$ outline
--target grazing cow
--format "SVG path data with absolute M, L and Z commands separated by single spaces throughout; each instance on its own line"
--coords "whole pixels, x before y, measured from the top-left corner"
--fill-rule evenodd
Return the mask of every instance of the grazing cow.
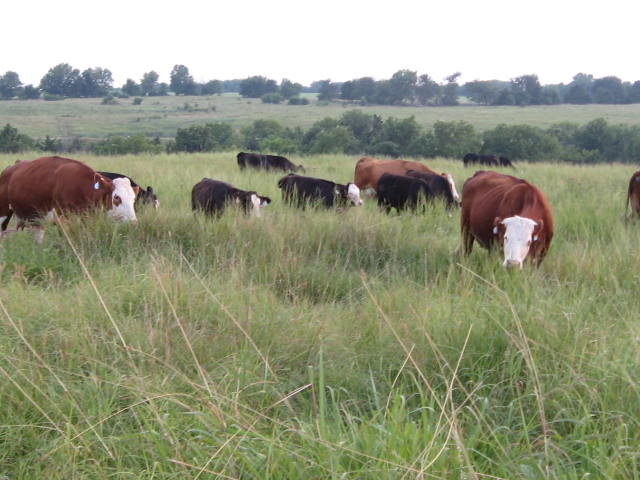
M 360 190 L 355 184 L 350 182 L 345 185 L 322 179 L 302 176 L 294 174 L 289 174 L 278 181 L 278 186 L 282 191 L 283 200 L 290 204 L 304 209 L 308 203 L 316 203 L 328 208 L 336 206 L 344 207 L 350 204 L 355 206 L 362 205 L 362 201 L 360 197 Z
M 153 205 L 157 209 L 159 205 L 159 201 L 151 186 L 148 186 L 146 190 L 142 188 L 128 176 L 118 173 L 98 171 L 100 174 L 110 179 L 121 178 L 128 178 L 136 196 L 135 206 L 137 207 L 145 205 Z
M 407 208 L 415 213 L 421 196 L 426 200 L 433 197 L 433 193 L 428 184 L 425 180 L 411 176 L 399 175 L 384 173 L 378 181 L 377 188 L 377 198 L 378 206 L 385 208 L 387 215 L 394 207 L 398 213 Z
M 354 175 L 354 182 L 362 191 L 371 196 L 377 189 L 377 184 L 382 174 L 387 173 L 398 175 L 405 175 L 407 170 L 412 170 L 429 173 L 438 174 L 425 165 L 416 161 L 409 161 L 396 159 L 378 160 L 371 158 L 363 157 L 356 164 Z M 451 190 L 454 200 L 459 201 L 459 197 L 452 175 L 445 173 L 440 174 L 451 184 Z
M 640 217 L 640 170 L 634 173 L 631 177 L 629 181 L 625 210 L 626 215 L 630 204 L 632 208 L 632 216 L 634 212 Z M 0 215 L 2 214 L 0 211 Z
M 451 185 L 445 178 L 438 174 L 415 171 L 416 170 L 406 170 L 405 175 L 410 177 L 419 178 L 423 180 L 429 185 L 433 198 L 440 198 L 446 202 L 447 208 L 451 208 L 453 206 L 459 206 L 459 204 L 454 200 Z
M 500 166 L 507 167 L 515 168 L 511 161 L 507 157 L 501 156 L 498 157 L 498 158 Z
M 478 171 L 463 184 L 463 197 L 461 211 L 461 228 L 464 253 L 470 254 L 475 239 L 482 246 L 490 250 L 496 242 L 504 247 L 504 267 L 517 266 L 521 268 L 528 255 L 537 266 L 542 261 L 548 250 L 553 236 L 553 221 L 550 207 L 546 198 L 540 190 L 524 180 L 511 176 L 489 171 Z
M 53 157 L 42 157 L 32 161 L 20 162 L 9 167 L 0 174 L 0 217 L 4 231 L 13 212 L 18 220 L 18 228 L 24 228 L 25 224 L 34 224 L 36 242 L 41 243 L 45 230 L 41 224 L 41 219 L 52 215 L 55 208 L 60 214 L 81 212 L 101 207 L 106 208 L 109 216 L 117 220 L 136 222 L 134 203 L 135 196 L 129 180 L 125 178 L 109 179 L 101 175 L 83 163 L 75 160 L 55 156 Z
M 192 200 L 192 209 L 195 211 L 202 211 L 207 214 L 217 216 L 221 215 L 227 205 L 232 204 L 237 204 L 242 208 L 245 214 L 251 213 L 254 217 L 259 217 L 261 208 L 272 202 L 270 198 L 258 195 L 255 191 L 247 191 L 239 189 L 225 182 L 213 180 L 209 178 L 203 178 L 201 181 L 194 185 L 191 196 Z
M 478 158 L 479 156 L 475 153 L 468 153 L 464 155 L 463 160 L 463 165 L 466 167 L 470 164 L 478 163 Z
M 286 158 L 282 156 L 241 152 L 237 154 L 237 161 L 240 168 L 242 170 L 247 167 L 258 169 L 271 170 L 275 170 L 287 172 L 289 171 L 294 172 L 299 171 L 304 172 L 304 167 L 301 165 L 296 166 Z

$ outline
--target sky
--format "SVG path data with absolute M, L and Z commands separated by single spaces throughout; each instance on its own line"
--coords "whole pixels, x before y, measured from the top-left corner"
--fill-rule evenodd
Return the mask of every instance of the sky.
M 458 82 L 495 79 L 507 81 L 520 75 L 537 74 L 542 84 L 569 83 L 577 73 L 591 74 L 596 78 L 613 75 L 627 81 L 640 80 L 640 63 L 637 58 L 637 18 L 633 0 L 609 0 L 605 3 L 570 0 L 442 0 L 435 2 L 428 0 L 324 0 L 316 3 L 303 0 L 185 0 L 170 2 L 140 0 L 95 2 L 84 0 L 9 0 L 0 9 L 0 75 L 13 70 L 24 84 L 38 85 L 42 77 L 56 64 L 67 63 L 80 70 L 97 67 L 111 70 L 115 87 L 122 86 L 129 77 L 139 83 L 144 73 L 154 70 L 168 84 L 173 66 L 185 64 L 195 81 L 240 79 L 259 74 L 279 82 L 285 78 L 308 86 L 312 81 L 328 79 L 338 82 L 369 76 L 377 80 L 388 79 L 398 70 L 405 69 L 428 75 L 438 83 L 454 72 L 462 72 Z

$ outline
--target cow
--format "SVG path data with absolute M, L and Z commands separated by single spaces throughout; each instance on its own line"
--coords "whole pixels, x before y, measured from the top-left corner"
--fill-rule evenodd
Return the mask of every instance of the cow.
M 31 161 L 19 162 L 5 169 L 0 176 L 0 218 L 3 232 L 14 212 L 17 219 L 18 229 L 28 224 L 35 226 L 35 241 L 41 243 L 44 235 L 43 218 L 52 216 L 55 209 L 60 215 L 83 212 L 98 208 L 105 208 L 109 216 L 116 220 L 137 222 L 134 206 L 135 195 L 128 178 L 119 178 L 112 180 L 103 176 L 85 164 L 76 160 L 56 156 L 52 157 L 42 157 Z
M 362 205 L 362 201 L 360 197 L 360 190 L 354 183 L 340 184 L 328 180 L 302 176 L 295 174 L 289 174 L 278 181 L 278 186 L 282 192 L 282 197 L 285 202 L 303 209 L 310 203 L 321 205 L 327 208 L 338 207 L 345 207 L 349 204 L 355 206 Z
M 508 167 L 515 168 L 509 158 L 502 156 L 498 156 L 498 159 L 500 166 L 504 167 Z
M 354 182 L 360 189 L 370 196 L 374 194 L 377 188 L 377 184 L 380 177 L 385 173 L 389 173 L 397 175 L 405 175 L 407 170 L 412 170 L 429 173 L 438 174 L 425 165 L 419 162 L 396 159 L 378 160 L 371 158 L 363 157 L 356 164 L 354 175 Z M 445 173 L 441 173 L 440 175 L 448 181 L 451 187 L 451 192 L 455 201 L 459 201 L 459 196 L 452 175 Z
M 472 250 L 474 240 L 490 251 L 495 244 L 502 245 L 504 254 L 503 267 L 519 266 L 521 270 L 525 260 L 528 256 L 537 267 L 549 249 L 553 234 L 553 222 L 551 210 L 547 199 L 539 189 L 522 179 L 492 171 L 478 171 L 464 183 L 462 191 L 461 220 L 461 230 L 464 253 L 468 255 Z
M 467 153 L 463 158 L 463 163 L 465 167 L 471 164 L 477 164 L 487 166 L 500 166 L 499 157 L 495 155 L 478 154 L 472 153 Z
M 478 163 L 478 154 L 474 153 L 468 153 L 464 155 L 463 160 L 463 165 L 466 167 L 470 164 Z
M 446 204 L 447 208 L 456 207 L 460 205 L 454 200 L 450 183 L 442 176 L 438 174 L 415 171 L 416 170 L 406 170 L 405 175 L 410 177 L 419 178 L 425 181 L 429 186 L 433 198 L 441 198 Z
M 297 166 L 283 156 L 241 152 L 237 154 L 237 162 L 240 169 L 243 170 L 247 167 L 258 169 L 283 171 L 288 172 L 305 171 L 302 165 Z
M 433 197 L 433 192 L 425 180 L 411 176 L 399 175 L 384 173 L 378 181 L 376 194 L 378 206 L 385 209 L 388 215 L 393 207 L 399 213 L 406 208 L 415 213 L 421 196 L 426 200 Z
M 260 209 L 272 202 L 268 197 L 258 195 L 255 191 L 247 191 L 239 189 L 226 182 L 214 180 L 206 177 L 192 187 L 191 201 L 193 211 L 201 211 L 210 216 L 220 216 L 223 212 L 226 206 L 235 204 L 240 206 L 245 214 L 251 214 L 256 217 L 260 217 Z
M 99 171 L 100 174 L 110 179 L 121 178 L 128 178 L 136 196 L 135 206 L 138 208 L 144 205 L 153 205 L 157 209 L 159 205 L 159 201 L 152 187 L 148 186 L 146 190 L 141 188 L 134 180 L 124 174 L 109 172 Z
M 635 214 L 640 216 L 640 170 L 634 173 L 630 178 L 627 192 L 627 196 L 625 208 L 625 215 L 626 215 L 630 204 L 632 209 L 631 215 Z M 2 214 L 0 211 L 0 215 Z

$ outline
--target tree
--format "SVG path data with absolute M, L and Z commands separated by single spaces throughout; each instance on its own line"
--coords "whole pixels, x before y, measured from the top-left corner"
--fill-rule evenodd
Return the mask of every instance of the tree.
M 402 104 L 407 102 L 411 103 L 413 101 L 414 93 L 417 81 L 417 72 L 408 70 L 400 70 L 395 72 L 390 80 L 390 87 L 392 92 L 392 96 L 390 100 L 390 104 Z
M 175 65 L 172 70 L 170 76 L 170 89 L 177 95 L 193 95 L 196 90 L 196 84 L 192 77 L 189 73 L 189 69 L 183 65 Z
M 21 151 L 33 149 L 35 142 L 29 137 L 18 132 L 17 128 L 13 127 L 9 124 L 6 125 L 0 132 L 0 152 L 7 153 L 16 153 Z
M 591 96 L 586 86 L 581 84 L 574 84 L 569 87 L 569 89 L 565 95 L 564 100 L 565 103 L 574 104 L 586 104 L 591 102 Z
M 434 125 L 432 133 L 433 139 L 434 155 L 450 158 L 457 158 L 461 159 L 466 153 L 479 151 L 482 144 L 482 140 L 479 134 L 475 130 L 472 124 L 465 121 L 455 121 L 451 122 L 437 121 Z
M 38 99 L 40 96 L 40 90 L 32 85 L 30 84 L 25 86 L 22 90 L 20 94 L 20 98 L 27 99 Z
M 469 99 L 478 104 L 489 105 L 493 104 L 499 95 L 499 88 L 491 81 L 484 81 L 477 80 L 465 83 L 463 87 L 464 88 Z
M 78 95 L 80 83 L 80 74 L 79 70 L 75 69 L 65 62 L 52 67 L 41 80 L 40 85 L 40 90 L 49 94 L 72 97 Z
M 253 76 L 245 79 L 240 82 L 239 92 L 241 96 L 251 98 L 259 98 L 268 93 L 273 93 L 277 91 L 277 84 L 275 80 L 268 79 L 263 76 Z
M 627 100 L 622 82 L 618 77 L 613 76 L 609 76 L 594 80 L 591 87 L 593 100 L 595 103 L 608 104 L 615 104 L 626 103 Z
M 138 85 L 135 81 L 131 79 L 127 79 L 126 83 L 121 87 L 122 92 L 128 95 L 133 96 L 141 95 L 142 94 L 142 90 L 140 85 Z
M 426 105 L 430 103 L 434 103 L 441 93 L 441 86 L 427 74 L 424 74 L 419 77 L 415 90 L 415 95 L 418 102 L 423 105 Z
M 244 147 L 250 150 L 258 150 L 260 146 L 261 141 L 272 136 L 283 136 L 284 128 L 278 121 L 271 119 L 259 119 L 261 120 L 256 120 L 249 126 L 242 128 L 241 132 L 244 138 L 243 143 Z
M 92 69 L 87 69 L 82 72 L 78 81 L 77 93 L 81 96 L 86 97 L 98 97 L 106 95 L 112 87 L 113 82 L 112 73 L 107 69 L 97 67 Z
M 155 71 L 151 71 L 144 74 L 140 84 L 141 91 L 142 95 L 150 96 L 157 95 L 158 83 L 159 75 Z
M 319 91 L 318 100 L 330 101 L 334 99 L 338 96 L 339 89 L 337 84 L 332 82 L 331 82 L 330 79 L 319 81 Z
M 178 129 L 175 141 L 175 151 L 197 152 L 201 152 L 230 149 L 233 145 L 233 128 L 227 123 L 216 122 L 218 123 L 208 123 L 203 126 L 193 126 L 182 129 Z
M 542 103 L 542 88 L 539 82 L 537 75 L 533 74 L 531 75 L 526 75 L 515 78 L 511 80 L 511 87 L 514 97 L 516 105 L 538 105 Z
M 210 80 L 201 86 L 201 94 L 206 95 L 222 94 L 224 90 L 223 86 L 223 82 L 219 80 Z
M 297 96 L 302 92 L 303 86 L 298 83 L 294 83 L 284 78 L 281 82 L 278 93 L 285 99 L 288 99 Z
M 22 84 L 17 73 L 12 71 L 7 71 L 4 75 L 0 77 L 0 98 L 12 98 L 18 95 L 19 89 Z
M 459 86 L 456 80 L 461 75 L 460 71 L 446 77 L 447 84 L 443 87 L 441 101 L 442 105 L 450 105 L 448 106 L 458 105 L 458 92 Z

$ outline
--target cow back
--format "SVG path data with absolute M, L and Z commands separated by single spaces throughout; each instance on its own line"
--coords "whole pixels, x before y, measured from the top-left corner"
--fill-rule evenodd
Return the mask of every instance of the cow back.
M 8 188 L 8 195 L 13 209 L 18 216 L 23 219 L 33 219 L 56 208 L 62 211 L 78 212 L 95 207 L 111 207 L 111 194 L 114 189 L 112 181 L 99 174 L 88 166 L 78 161 L 61 157 L 43 157 L 25 163 L 24 167 L 19 167 L 11 177 Z
M 377 185 L 380 178 L 384 173 L 399 175 L 405 175 L 407 170 L 413 170 L 421 172 L 436 173 L 425 165 L 419 162 L 396 159 L 378 160 L 372 158 L 364 157 L 357 162 L 354 173 L 354 183 L 362 190 L 366 188 L 371 188 L 377 191 Z

